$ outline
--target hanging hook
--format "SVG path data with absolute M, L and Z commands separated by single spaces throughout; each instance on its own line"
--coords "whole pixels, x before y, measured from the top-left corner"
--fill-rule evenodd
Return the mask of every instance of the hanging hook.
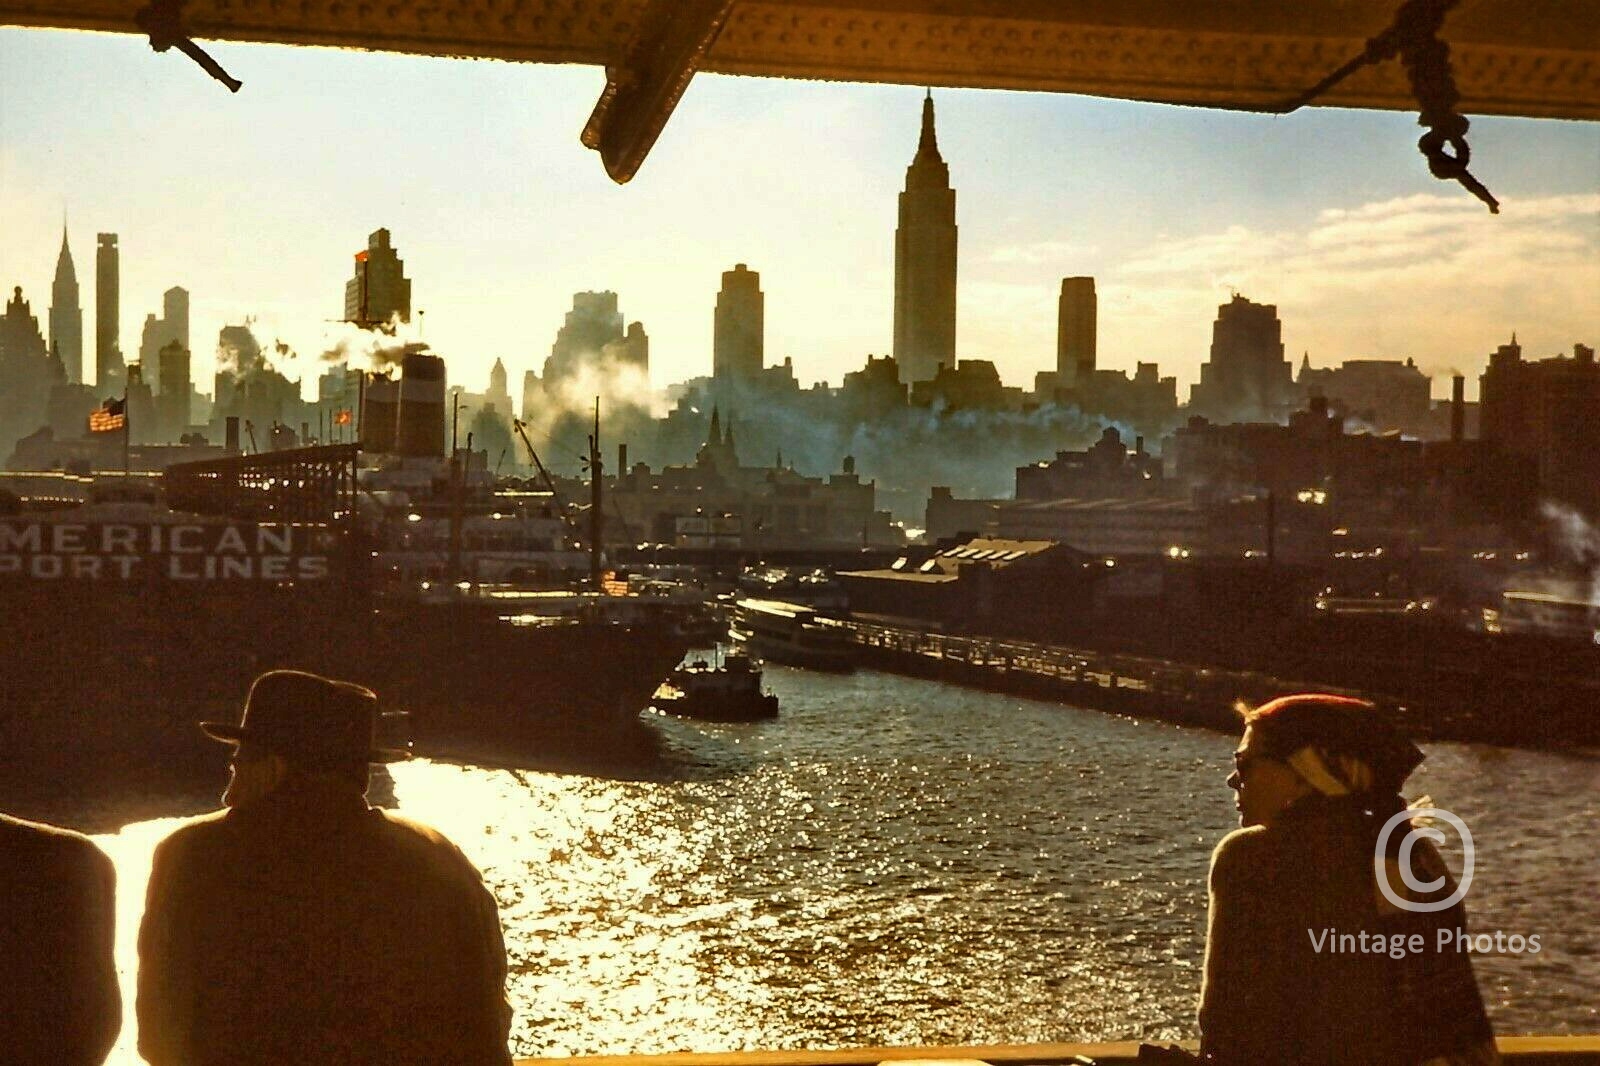
M 182 6 L 185 0 L 152 0 L 135 14 L 134 19 L 139 28 L 148 35 L 151 48 L 158 53 L 175 46 L 198 64 L 215 79 L 223 83 L 232 92 L 237 93 L 243 83 L 230 76 L 224 68 L 187 35 L 182 24 Z

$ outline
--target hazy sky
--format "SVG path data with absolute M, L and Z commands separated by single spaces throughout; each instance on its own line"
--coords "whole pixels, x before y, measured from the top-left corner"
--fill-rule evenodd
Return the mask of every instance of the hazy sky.
M 792 355 L 801 384 L 829 380 L 892 348 L 892 272 L 896 198 L 917 141 L 921 88 L 697 76 L 635 181 L 615 187 L 577 136 L 604 82 L 599 68 L 520 65 L 266 46 L 207 45 L 245 88 L 233 96 L 175 51 L 157 56 L 137 37 L 0 29 L 0 285 L 22 285 L 44 329 L 64 207 L 68 209 L 92 368 L 94 233 L 117 231 L 122 251 L 122 350 L 136 355 L 142 320 L 174 283 L 192 291 L 196 377 L 209 374 L 217 329 L 255 314 L 263 342 L 280 336 L 300 354 L 282 367 L 292 378 L 314 364 L 368 231 L 387 225 L 404 260 L 428 340 L 450 360 L 452 381 L 480 389 L 496 355 L 519 377 L 540 367 L 575 290 L 615 289 L 625 317 L 645 323 L 657 384 L 710 372 L 712 312 L 721 272 L 742 261 L 759 271 L 766 299 L 768 362 Z M 1600 124 L 1475 117 L 1470 135 L 1474 171 L 1504 203 L 1497 218 L 1457 186 L 1433 180 L 1416 148 L 1415 115 L 1315 109 L 1279 118 L 1044 94 L 936 89 L 940 144 L 957 190 L 960 233 L 958 356 L 994 360 L 1008 383 L 1031 386 L 1034 371 L 1052 368 L 1059 278 L 1086 273 L 1098 279 L 1101 366 L 1123 369 L 1154 359 L 1187 390 L 1208 347 L 1214 310 L 1233 290 L 1279 307 L 1288 352 L 1324 366 L 1352 358 L 1413 358 L 1429 372 L 1477 371 L 1514 328 L 1530 357 L 1569 352 L 1573 342 L 1600 343 Z

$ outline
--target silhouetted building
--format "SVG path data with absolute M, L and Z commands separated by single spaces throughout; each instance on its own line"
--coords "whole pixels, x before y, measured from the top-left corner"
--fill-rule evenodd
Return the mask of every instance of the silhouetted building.
M 44 364 L 48 358 L 49 353 L 36 316 L 31 312 L 31 304 L 23 298 L 20 286 L 14 287 L 12 299 L 6 304 L 4 315 L 0 317 L 0 359 L 9 364 L 21 364 L 26 361 Z
M 175 443 L 188 429 L 190 422 L 191 374 L 191 356 L 188 348 L 174 338 L 161 349 L 158 360 L 160 379 L 157 400 L 157 441 L 165 443 Z
M 891 356 L 875 357 L 869 354 L 866 363 L 862 369 L 845 373 L 838 399 L 841 413 L 846 420 L 853 422 L 877 422 L 908 406 L 908 386 L 902 382 L 896 360 Z
M 924 513 L 924 538 L 933 543 L 957 537 L 970 538 L 993 531 L 998 508 L 1012 501 L 1008 499 L 972 499 L 956 498 L 949 486 L 932 486 Z
M 608 524 L 608 536 L 620 542 L 645 540 L 687 546 L 708 546 L 707 539 L 714 531 L 717 546 L 726 546 L 736 533 L 747 549 L 896 545 L 904 541 L 886 511 L 876 510 L 876 483 L 860 481 L 853 458 L 845 456 L 841 471 L 825 479 L 805 476 L 778 463 L 770 467 L 743 466 L 739 461 L 731 425 L 724 432 L 719 412 L 714 409 L 710 428 L 693 465 L 664 467 L 658 474 L 641 462 L 614 478 L 607 494 L 621 521 Z
M 159 318 L 153 314 L 147 314 L 142 333 L 139 358 L 147 384 L 158 394 L 164 391 L 166 378 L 161 365 L 161 353 L 168 344 L 176 342 L 187 351 L 189 344 L 189 293 L 184 289 L 176 286 L 166 291 L 163 298 L 163 313 Z
M 1161 377 L 1156 363 L 1139 362 L 1132 376 L 1113 370 L 1093 370 L 1079 375 L 1075 385 L 1066 388 L 1056 387 L 1057 374 L 1043 373 L 1036 376 L 1036 399 L 1040 404 L 1051 402 L 1077 407 L 1084 415 L 1100 420 L 1120 422 L 1152 437 L 1169 431 L 1177 421 L 1177 392 L 1176 377 Z
M 714 316 L 713 376 L 718 379 L 751 383 L 759 376 L 764 366 L 764 297 L 759 284 L 759 274 L 741 263 L 722 274 L 722 287 L 718 294 Z
M 1571 357 L 1557 357 L 1531 362 L 1523 360 L 1521 347 L 1513 336 L 1511 343 L 1498 348 L 1480 379 L 1480 419 L 1482 440 L 1512 454 L 1537 462 L 1538 489 L 1543 495 L 1592 513 L 1600 513 L 1600 370 L 1592 347 L 1576 343 Z
M 853 613 L 930 621 L 951 632 L 1010 633 L 1026 626 L 1031 633 L 1058 637 L 1083 630 L 1096 584 L 1104 578 L 1104 568 L 1072 548 L 1047 540 L 980 537 L 921 557 L 909 551 L 886 569 L 840 572 L 837 577 L 848 595 Z
M 630 365 L 644 372 L 648 372 L 648 340 L 641 323 L 635 322 L 625 331 L 615 291 L 574 293 L 572 310 L 567 313 L 544 366 L 543 379 L 547 387 L 562 379 L 607 366 Z
M 1079 276 L 1062 279 L 1058 306 L 1057 379 L 1058 387 L 1071 387 L 1088 377 L 1096 369 L 1097 321 L 1097 302 L 1094 277 Z
M 101 392 L 109 394 L 119 391 L 124 373 L 123 357 L 120 348 L 119 318 L 120 314 L 120 258 L 117 233 L 100 233 L 97 240 L 96 275 L 96 384 Z
M 1023 402 L 1022 389 L 1003 386 L 994 363 L 987 360 L 961 360 L 954 365 L 940 365 L 931 380 L 914 382 L 911 387 L 912 406 L 941 408 L 946 411 L 977 410 L 992 411 L 1019 410 Z
M 513 416 L 513 407 L 508 385 L 508 372 L 501 359 L 497 357 L 490 371 L 488 391 L 484 395 L 484 406 L 492 406 L 504 420 Z
M 68 245 L 66 226 L 64 222 L 62 238 L 52 289 L 52 299 L 49 314 L 49 347 L 62 362 L 68 383 L 82 382 L 83 377 L 83 329 L 79 287 L 74 264 Z
M 940 365 L 954 366 L 956 345 L 957 228 L 955 218 L 955 192 L 950 184 L 948 167 L 937 148 L 933 102 L 929 93 L 923 104 L 921 132 L 917 152 L 907 171 L 905 190 L 900 194 L 895 252 L 894 355 L 904 381 L 911 383 L 933 379 Z
M 141 444 L 160 443 L 161 436 L 153 392 L 143 377 L 144 367 L 135 361 L 126 367 L 126 380 L 125 393 L 126 399 L 127 435 L 131 442 Z
M 1131 497 L 1157 495 L 1167 488 L 1160 460 L 1146 451 L 1143 437 L 1136 437 L 1133 450 L 1128 449 L 1117 428 L 1107 426 L 1095 444 L 1081 451 L 1059 450 L 1054 460 L 1016 468 L 1016 500 L 1041 500 L 1067 498 Z
M 53 385 L 64 384 L 64 371 L 59 361 L 48 352 L 35 314 L 17 286 L 0 319 L 0 448 L 45 425 L 48 415 L 48 400 Z
M 1201 381 L 1192 388 L 1190 404 L 1191 412 L 1214 420 L 1228 422 L 1273 421 L 1286 415 L 1295 404 L 1292 368 L 1285 358 L 1276 306 L 1256 304 L 1235 293 L 1230 303 L 1219 306 L 1208 362 L 1201 366 Z
M 391 244 L 390 230 L 382 227 L 370 234 L 367 248 L 355 255 L 354 275 L 345 284 L 344 319 L 365 328 L 385 326 L 397 317 L 400 322 L 409 322 L 411 311 L 411 281 L 404 276 L 404 264 Z
M 213 423 L 224 423 L 231 417 L 239 419 L 245 448 L 252 452 L 266 451 L 270 445 L 273 427 L 283 424 L 297 424 L 305 413 L 298 382 L 292 381 L 269 365 L 248 323 L 241 325 L 224 326 L 220 331 L 216 354 L 215 397 L 212 414 Z
M 1413 436 L 1423 436 L 1429 431 L 1431 381 L 1410 360 L 1347 360 L 1337 368 L 1312 369 L 1307 358 L 1302 364 L 1297 384 L 1306 397 L 1321 396 L 1348 420 L 1358 422 L 1378 432 L 1394 430 Z

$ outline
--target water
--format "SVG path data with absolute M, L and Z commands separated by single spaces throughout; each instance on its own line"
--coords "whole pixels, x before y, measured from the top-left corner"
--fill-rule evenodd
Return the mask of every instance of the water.
M 669 757 L 657 780 L 622 781 L 419 762 L 393 767 L 393 796 L 403 811 L 440 827 L 480 865 L 499 900 L 510 956 L 515 1048 L 524 1055 L 1191 1037 L 1204 937 L 1206 871 L 1211 848 L 1235 823 L 1225 784 L 1233 738 L 877 673 L 831 676 L 769 667 L 767 680 L 783 701 L 779 720 L 746 726 L 659 719 Z M 1600 1030 L 1600 865 L 1593 851 L 1600 759 L 1439 744 L 1412 783 L 1467 821 L 1477 841 L 1477 869 L 1468 902 L 1474 930 L 1540 935 L 1541 953 L 1477 958 L 1479 979 L 1500 1033 Z M 129 1007 L 122 1048 L 132 1048 L 133 945 L 151 848 L 176 822 L 161 819 L 100 839 L 118 862 L 122 903 L 119 942 Z

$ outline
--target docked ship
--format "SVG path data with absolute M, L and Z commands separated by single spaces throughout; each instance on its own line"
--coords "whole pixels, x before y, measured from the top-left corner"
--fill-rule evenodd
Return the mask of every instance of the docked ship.
M 803 668 L 831 671 L 848 671 L 854 668 L 855 652 L 847 631 L 812 608 L 782 601 L 761 599 L 740 599 L 736 604 L 730 634 L 733 641 L 748 648 L 751 655 Z
M 39 511 L 12 505 L 0 528 L 0 739 L 16 762 L 44 774 L 98 758 L 119 772 L 132 762 L 175 768 L 194 757 L 196 719 L 236 711 L 253 676 L 278 667 L 307 669 L 357 681 L 377 691 L 385 709 L 409 712 L 411 738 L 419 755 L 460 755 L 525 765 L 611 763 L 649 754 L 650 738 L 637 716 L 688 646 L 672 626 L 656 624 L 646 605 L 589 589 L 554 592 L 541 604 L 469 583 L 401 581 L 383 567 L 374 537 L 357 522 L 357 446 L 338 444 L 173 466 L 162 479 L 105 477 L 87 503 Z

